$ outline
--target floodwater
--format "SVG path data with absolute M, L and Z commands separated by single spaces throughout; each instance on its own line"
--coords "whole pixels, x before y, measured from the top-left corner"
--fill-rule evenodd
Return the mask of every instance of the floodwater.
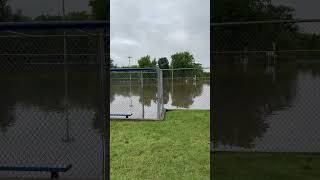
M 63 72 L 57 72 L 39 73 L 35 72 L 21 73 L 1 73 L 0 78 L 1 87 L 0 92 L 0 159 L 1 165 L 14 166 L 65 166 L 69 164 L 73 165 L 72 169 L 66 173 L 61 173 L 61 178 L 76 178 L 81 177 L 86 179 L 102 177 L 103 168 L 104 142 L 101 131 L 102 124 L 96 119 L 99 106 L 99 86 L 98 75 L 93 73 L 80 73 L 68 72 L 68 109 L 65 108 L 65 95 L 64 76 Z M 111 113 L 125 113 L 132 112 L 134 117 L 140 118 L 143 104 L 145 118 L 156 118 L 157 107 L 156 103 L 156 87 L 154 83 L 146 83 L 142 89 L 139 84 L 132 84 L 131 91 L 128 85 L 111 84 L 110 96 L 111 106 Z M 164 88 L 164 100 L 165 108 L 182 108 L 209 109 L 210 88 L 209 80 L 202 80 L 194 81 L 182 79 L 178 80 L 169 80 L 165 79 L 163 84 Z M 21 175 L 29 177 L 48 177 L 49 173 L 0 172 L 0 177 L 6 176 L 17 177 Z
M 128 82 L 124 83 L 111 83 L 111 97 L 110 112 L 114 114 L 133 114 L 130 118 L 135 119 L 157 119 L 157 103 L 156 99 L 157 89 L 157 84 L 154 82 L 148 83 L 144 83 L 143 88 L 139 82 L 133 82 L 131 83 Z M 199 79 L 196 81 L 191 78 L 182 78 L 180 79 L 163 79 L 163 103 L 165 109 L 189 109 L 210 110 L 210 79 Z
M 26 73 L 22 74 L 16 73 L 2 73 L 0 77 L 1 86 L 0 91 L 1 98 L 0 107 L 0 158 L 1 166 L 21 166 L 64 167 L 72 163 L 73 167 L 67 173 L 61 173 L 62 178 L 72 177 L 77 178 L 81 177 L 86 179 L 102 177 L 103 165 L 104 144 L 102 139 L 101 126 L 96 117 L 97 107 L 97 81 L 93 81 L 93 77 L 77 75 L 70 74 L 69 85 L 68 111 L 65 111 L 64 90 L 64 82 L 63 73 Z M 50 173 L 45 173 L 33 172 L 29 173 L 23 172 L 9 172 L 1 171 L 0 177 L 18 177 L 21 175 L 32 178 L 37 177 L 49 177 Z
M 320 87 L 320 63 L 310 63 L 301 59 L 298 63 L 278 63 L 277 65 L 255 64 L 249 64 L 245 66 L 242 64 L 228 64 L 216 66 L 214 82 L 214 109 L 212 129 L 213 139 L 213 151 L 245 151 L 268 152 L 320 152 L 320 95 L 319 91 Z

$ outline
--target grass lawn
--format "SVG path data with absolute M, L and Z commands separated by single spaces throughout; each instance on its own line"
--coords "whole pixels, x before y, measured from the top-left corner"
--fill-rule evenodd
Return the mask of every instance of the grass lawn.
M 168 111 L 164 121 L 140 121 L 136 122 L 130 121 L 112 121 L 111 124 L 111 179 L 116 180 L 120 179 L 127 180 L 131 179 L 170 180 L 206 180 L 210 179 L 210 111 L 179 110 L 174 111 Z
M 316 155 L 317 154 L 304 154 L 285 153 L 287 154 L 279 153 L 236 153 L 218 152 L 213 155 L 213 176 L 215 180 L 320 180 L 320 154 Z

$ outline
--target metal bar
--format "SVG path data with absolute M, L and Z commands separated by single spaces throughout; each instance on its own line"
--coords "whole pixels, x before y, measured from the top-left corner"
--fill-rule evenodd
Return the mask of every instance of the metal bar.
M 161 111 L 161 107 L 160 100 L 161 99 L 160 94 L 161 96 L 160 87 L 160 70 L 158 67 L 157 72 L 157 119 L 160 120 L 161 118 L 161 113 L 160 115 Z
M 160 82 L 161 88 L 160 86 L 161 98 L 161 114 L 160 119 L 164 118 L 163 117 L 164 109 L 163 94 L 163 72 L 160 68 Z
M 29 53 L 23 54 L 13 54 L 7 53 L 3 54 L 5 53 L 1 54 L 0 52 L 0 56 L 65 56 L 63 55 L 70 56 L 96 56 L 96 54 L 80 54 L 82 53 L 78 54 L 65 54 L 61 53 L 57 54 L 27 54 Z
M 31 167 L 15 166 L 2 166 L 0 167 L 0 171 L 31 171 L 48 172 L 65 172 L 72 168 L 72 166 L 71 164 L 64 167 Z
M 104 41 L 105 39 L 103 35 L 105 31 L 101 31 L 98 40 L 98 55 L 97 53 L 98 62 L 100 62 L 100 119 L 101 123 L 102 121 L 103 127 L 103 135 L 104 143 L 103 147 L 104 151 L 104 158 L 103 167 L 104 175 L 104 179 L 108 179 L 110 175 L 110 173 L 109 166 L 110 168 L 109 160 L 110 162 L 109 156 L 110 148 L 109 144 L 110 140 L 110 122 L 107 118 L 106 114 L 110 114 L 109 111 L 109 107 L 105 107 L 109 104 L 108 102 L 110 98 L 110 90 L 106 86 L 107 82 L 109 85 L 109 75 L 107 79 L 106 76 L 106 69 L 110 69 L 109 65 L 110 64 L 105 62 L 105 46 Z
M 143 73 L 141 70 L 140 74 L 141 72 L 141 78 L 140 76 L 141 80 L 141 96 L 140 94 L 142 102 L 142 104 L 141 102 L 142 106 L 142 119 L 146 118 L 145 117 L 144 110 L 144 86 L 143 77 Z
M 64 35 L 36 35 L 29 34 L 16 32 L 11 32 L 9 33 L 20 34 L 18 35 L 0 35 L 0 38 L 20 38 L 25 37 L 30 38 L 28 37 L 33 38 L 40 38 L 57 37 L 63 37 Z M 98 36 L 98 35 L 82 34 L 76 34 L 78 35 L 72 34 L 66 34 L 66 37 L 85 37 Z
M 278 20 L 260 21 L 248 21 L 230 22 L 213 23 L 209 24 L 213 27 L 218 26 L 226 26 L 241 25 L 258 24 L 273 24 L 290 23 L 299 23 L 316 22 L 320 22 L 320 19 L 297 19 L 293 20 Z
M 174 69 L 160 69 L 163 71 L 171 71 L 184 70 L 188 70 L 201 69 L 210 69 L 208 68 L 176 68 Z
M 133 71 L 155 71 L 158 69 L 152 68 L 111 68 L 110 71 L 113 72 L 119 71 L 117 72 L 122 71 L 126 72 Z
M 4 22 L 0 23 L 0 31 L 15 30 L 28 30 L 26 29 L 33 30 L 37 29 L 35 30 L 45 29 L 49 30 L 58 29 L 91 29 L 104 28 L 102 29 L 108 28 L 110 23 L 107 21 L 51 21 L 49 22 Z
M 265 50 L 257 51 L 259 50 L 255 51 L 256 50 L 248 51 L 212 51 L 213 54 L 238 54 L 246 52 L 247 53 L 262 53 L 273 52 L 278 53 L 295 52 L 320 52 L 320 49 L 316 49 L 318 50 L 275 50 L 277 51 L 269 50 Z

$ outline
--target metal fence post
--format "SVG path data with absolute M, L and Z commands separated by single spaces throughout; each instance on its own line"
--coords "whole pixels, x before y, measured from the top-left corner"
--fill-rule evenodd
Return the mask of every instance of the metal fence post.
M 161 88 L 160 86 L 161 96 L 161 118 L 163 118 L 164 105 L 163 96 L 163 72 L 160 68 L 160 80 Z
M 161 96 L 160 98 L 161 93 L 160 88 L 160 70 L 161 69 L 157 68 L 157 119 L 160 120 L 161 118 L 161 107 L 160 100 Z
M 98 62 L 100 65 L 100 113 L 99 111 L 100 116 L 99 116 L 103 126 L 103 133 L 104 145 L 103 143 L 104 149 L 104 164 L 103 162 L 104 178 L 105 180 L 109 178 L 110 174 L 109 165 L 109 157 L 108 155 L 110 151 L 109 140 L 110 125 L 110 121 L 107 120 L 107 116 L 106 115 L 108 110 L 107 110 L 106 106 L 108 102 L 110 94 L 110 90 L 106 88 L 106 84 L 109 83 L 109 78 L 106 78 L 106 73 L 109 69 L 109 63 L 106 63 L 105 54 L 105 43 L 104 30 L 99 31 L 98 42 L 98 52 L 97 56 Z
M 143 73 L 141 70 L 140 74 L 141 86 L 141 97 L 142 103 L 141 101 L 142 105 L 142 118 L 143 120 L 145 116 L 144 111 L 144 88 L 143 90 L 144 86 L 143 77 Z

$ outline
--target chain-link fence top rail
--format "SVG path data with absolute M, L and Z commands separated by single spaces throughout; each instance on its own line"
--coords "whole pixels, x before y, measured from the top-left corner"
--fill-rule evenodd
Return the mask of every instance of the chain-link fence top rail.
M 0 109 L 0 167 L 49 167 L 64 167 L 71 164 L 72 168 L 66 172 L 60 174 L 60 178 L 95 179 L 102 179 L 105 174 L 105 150 L 106 146 L 105 141 L 107 137 L 106 128 L 108 124 L 103 120 L 106 112 L 103 91 L 107 91 L 103 85 L 106 66 L 106 57 L 104 53 L 109 38 L 106 34 L 107 22 L 97 21 L 67 22 L 1 23 L 0 24 L 0 81 L 1 85 L 0 92 L 1 96 Z M 0 171 L 0 177 L 24 177 L 35 178 L 51 176 L 49 172 L 30 172 Z
M 320 65 L 320 20 L 296 20 L 292 21 L 236 22 L 212 24 L 212 52 L 215 66 L 214 87 L 214 110 L 212 128 L 213 132 L 213 151 L 286 152 L 320 152 L 320 134 L 318 130 L 320 114 L 318 109 L 320 101 L 318 90 L 320 86 Z

